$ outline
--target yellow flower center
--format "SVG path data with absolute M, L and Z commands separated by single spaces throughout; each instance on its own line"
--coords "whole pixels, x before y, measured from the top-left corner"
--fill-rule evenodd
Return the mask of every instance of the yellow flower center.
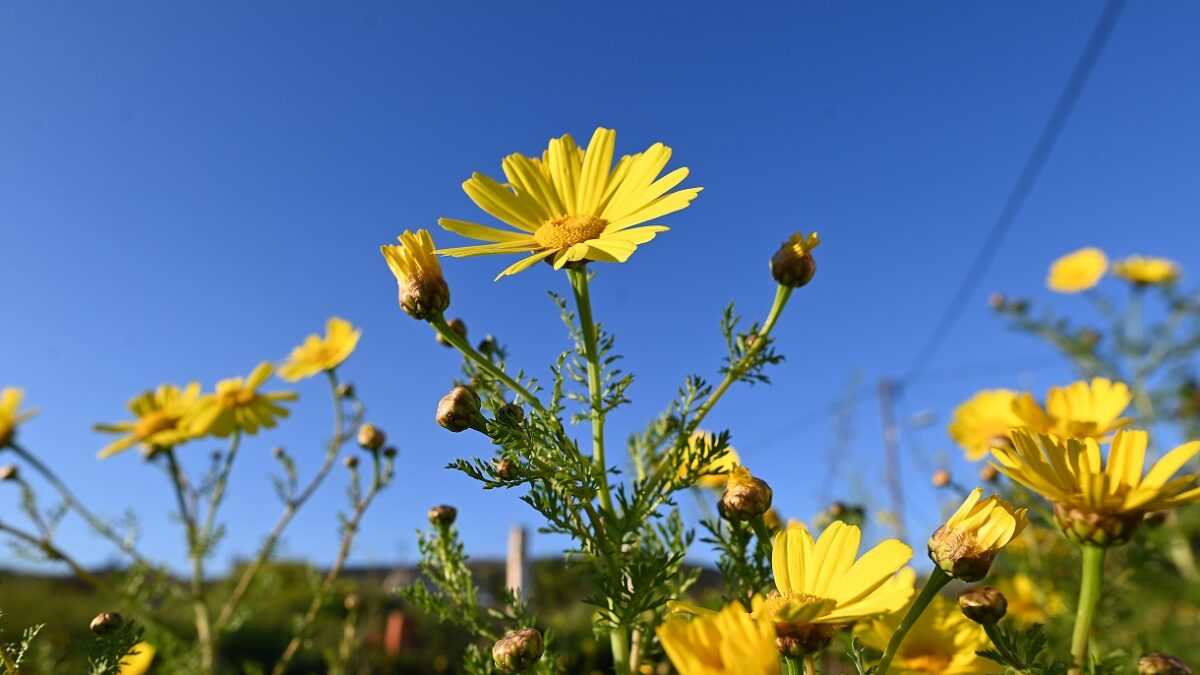
M 776 624 L 806 624 L 831 611 L 836 603 L 831 599 L 801 592 L 786 592 L 772 591 L 767 597 L 762 609 Z
M 254 399 L 256 395 L 256 391 L 243 387 L 239 386 L 221 390 L 216 393 L 216 398 L 219 405 L 225 408 L 231 408 L 249 405 Z
M 571 215 L 546 222 L 535 231 L 534 238 L 538 245 L 544 249 L 566 249 L 573 245 L 597 238 L 608 224 L 606 220 L 589 215 Z
M 163 431 L 174 429 L 178 421 L 178 417 L 159 411 L 155 411 L 139 419 L 135 424 L 134 433 L 137 438 L 145 439 Z

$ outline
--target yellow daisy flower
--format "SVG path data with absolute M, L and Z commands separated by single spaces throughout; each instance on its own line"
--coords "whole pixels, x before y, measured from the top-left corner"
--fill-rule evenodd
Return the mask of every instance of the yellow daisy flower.
M 16 432 L 18 426 L 36 415 L 36 409 L 19 410 L 24 394 L 23 389 L 7 387 L 0 391 L 0 448 L 4 448 L 14 440 Z
M 188 425 L 187 419 L 195 410 L 201 399 L 199 383 L 193 382 L 182 389 L 175 385 L 163 384 L 155 391 L 147 391 L 129 401 L 128 408 L 134 415 L 135 420 L 108 424 L 96 424 L 95 430 L 107 433 L 117 433 L 125 435 L 101 450 L 97 456 L 102 459 L 123 451 L 137 444 L 148 452 L 176 446 L 200 435 Z
M 928 544 L 930 558 L 949 576 L 969 582 L 977 581 L 985 577 L 996 555 L 1028 525 L 1027 509 L 1014 509 L 1011 504 L 995 495 L 982 500 L 982 488 L 976 487 L 959 508 L 931 537 Z
M 973 622 L 963 615 L 957 604 L 939 595 L 934 598 L 904 638 L 888 671 L 908 675 L 967 675 L 1002 672 L 1003 668 L 975 653 L 990 647 L 990 642 L 982 625 Z M 885 650 L 889 641 L 907 612 L 906 608 L 857 627 L 855 631 L 865 646 L 881 651 Z
M 350 323 L 338 317 L 332 317 L 327 322 L 325 338 L 315 334 L 308 336 L 303 343 L 293 349 L 288 359 L 279 369 L 281 379 L 292 382 L 309 377 L 321 372 L 332 370 L 348 358 L 355 349 L 361 334 L 361 330 L 354 329 Z
M 1170 284 L 1176 282 L 1180 275 L 1180 267 L 1176 262 L 1165 258 L 1147 257 L 1132 255 L 1114 263 L 1112 269 L 1113 274 L 1137 285 L 1164 284 Z
M 1045 623 L 1048 619 L 1063 615 L 1066 610 L 1065 602 L 1059 593 L 1045 590 L 1026 574 L 1016 574 L 1011 577 L 998 580 L 992 583 L 1007 599 L 1007 617 L 1023 628 L 1036 623 Z
M 1042 408 L 1029 393 L 1022 394 L 1013 404 L 1013 410 L 1022 423 L 1013 426 L 1024 426 L 1036 431 L 1051 433 L 1061 437 L 1088 438 L 1102 438 L 1114 431 L 1131 423 L 1133 419 L 1121 416 L 1132 402 L 1132 394 L 1128 386 L 1121 382 L 1113 382 L 1103 378 L 1095 378 L 1091 382 L 1079 381 L 1065 387 L 1052 387 L 1048 393 L 1046 407 Z
M 1090 247 L 1081 249 L 1061 257 L 1052 263 L 1046 283 L 1049 289 L 1061 293 L 1078 293 L 1095 287 L 1106 272 L 1108 265 L 1108 259 L 1104 252 L 1098 248 Z
M 696 486 L 714 489 L 721 489 L 726 485 L 729 473 L 740 464 L 740 458 L 734 448 L 728 447 L 725 455 L 707 465 L 704 470 L 713 472 L 698 479 Z M 697 430 L 691 436 L 685 452 L 685 458 L 690 458 L 699 452 L 700 444 L 710 446 L 716 442 L 716 437 L 712 432 Z M 678 470 L 678 475 L 681 477 L 687 473 L 686 462 Z
M 435 248 L 430 232 L 422 229 L 415 233 L 405 230 L 398 238 L 400 245 L 383 245 L 380 249 L 399 286 L 399 303 L 404 311 L 414 318 L 426 320 L 443 313 L 450 303 L 450 292 L 435 254 Z
M 247 378 L 237 377 L 222 380 L 217 384 L 215 393 L 202 398 L 190 420 L 190 425 L 196 433 L 226 438 L 237 430 L 252 435 L 258 432 L 259 428 L 274 428 L 280 419 L 286 417 L 290 412 L 278 402 L 297 400 L 297 393 L 285 391 L 261 393 L 257 390 L 274 374 L 274 366 L 267 362 L 257 365 Z
M 955 409 L 948 431 L 953 440 L 964 450 L 969 460 L 976 461 L 986 458 L 992 446 L 1010 444 L 1009 429 L 1025 425 L 1014 411 L 1013 405 L 1017 398 L 1016 392 L 1004 389 L 981 391 Z
M 513 275 L 544 259 L 550 259 L 556 270 L 568 263 L 582 261 L 625 262 L 638 247 L 669 228 L 659 225 L 636 226 L 686 208 L 702 188 L 671 191 L 686 178 L 690 170 L 681 167 L 659 178 L 671 155 L 671 149 L 658 142 L 636 155 L 624 156 L 613 166 L 616 131 L 597 127 L 585 151 L 580 149 L 569 134 L 552 140 L 540 160 L 512 153 L 501 164 L 508 183 L 502 183 L 477 172 L 463 184 L 464 191 L 480 208 L 518 231 L 499 229 L 445 217 L 438 221 L 443 228 L 472 239 L 493 243 L 439 250 L 440 254 L 454 257 L 529 253 L 497 276 Z
M 1074 541 L 1107 546 L 1126 542 L 1148 512 L 1168 509 L 1200 500 L 1200 490 L 1196 474 L 1172 476 L 1200 451 L 1200 441 L 1193 441 L 1180 446 L 1165 455 L 1143 476 L 1148 433 L 1140 430 L 1120 430 L 1111 442 L 1106 465 L 1102 458 L 1099 445 L 1095 439 L 1061 439 L 1048 434 L 1037 434 L 1025 429 L 1013 431 L 1014 448 L 993 448 L 994 465 L 1000 472 L 1054 503 L 1057 522 L 1066 535 Z
M 896 575 L 912 557 L 912 548 L 895 539 L 885 540 L 858 559 L 862 533 L 858 527 L 836 520 L 824 530 L 816 541 L 802 524 L 793 524 L 775 536 L 773 543 L 772 569 L 777 591 L 768 598 L 762 610 L 778 624 L 834 624 L 851 622 L 897 610 L 908 601 L 913 592 L 912 577 L 907 574 Z
M 780 671 L 780 656 L 775 644 L 775 629 L 769 620 L 755 617 L 744 609 L 740 603 L 734 602 L 718 612 L 696 608 L 692 617 L 674 614 L 655 630 L 665 652 L 680 675 L 778 675 Z
M 155 647 L 151 644 L 143 641 L 135 645 L 128 655 L 120 661 L 119 675 L 142 675 L 148 671 L 153 661 L 156 651 Z

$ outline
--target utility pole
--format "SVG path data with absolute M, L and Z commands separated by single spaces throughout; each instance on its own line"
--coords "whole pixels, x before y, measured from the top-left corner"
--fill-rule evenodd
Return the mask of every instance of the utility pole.
M 520 525 L 515 525 L 510 528 L 508 543 L 508 552 L 506 568 L 506 586 L 524 600 L 529 600 L 531 589 L 527 589 L 526 585 L 530 581 L 529 564 L 527 557 L 527 540 L 525 528 Z
M 904 503 L 899 452 L 899 429 L 896 423 L 894 407 L 894 399 L 897 387 L 893 380 L 885 378 L 879 382 L 878 389 L 882 420 L 885 460 L 886 482 L 890 494 L 891 510 L 896 521 L 896 533 L 903 541 L 906 537 L 904 514 Z

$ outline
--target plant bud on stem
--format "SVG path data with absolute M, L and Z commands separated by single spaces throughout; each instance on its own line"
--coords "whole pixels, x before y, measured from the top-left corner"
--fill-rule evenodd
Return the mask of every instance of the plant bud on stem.
M 1007 601 L 1004 595 L 991 586 L 981 586 L 969 589 L 961 594 L 958 601 L 961 610 L 966 617 L 973 621 L 982 625 L 988 625 L 997 623 L 1004 617 L 1007 611 Z
M 467 334 L 467 327 L 464 321 L 460 318 L 454 318 L 447 321 L 447 325 L 456 333 L 461 337 L 466 338 Z M 452 347 L 454 346 L 446 337 L 439 333 L 435 338 L 438 343 L 446 347 Z
M 380 450 L 386 442 L 386 434 L 371 423 L 365 423 L 360 426 L 357 436 L 357 442 L 361 448 L 374 452 Z
M 492 650 L 494 663 L 500 670 L 506 673 L 519 673 L 532 667 L 542 656 L 544 652 L 544 646 L 542 636 L 538 630 L 531 628 L 525 628 L 507 634 L 495 643 Z
M 90 628 L 92 632 L 98 635 L 106 635 L 119 628 L 123 623 L 123 619 L 120 614 L 113 612 L 103 612 L 95 617 L 90 624 Z
M 447 430 L 458 433 L 470 428 L 482 431 L 484 427 L 484 419 L 480 414 L 481 400 L 478 394 L 472 389 L 464 385 L 458 385 L 439 401 L 436 416 L 437 423 Z
M 457 508 L 447 505 L 439 505 L 430 508 L 427 515 L 430 522 L 435 525 L 441 527 L 447 527 L 451 525 L 455 522 L 457 515 Z

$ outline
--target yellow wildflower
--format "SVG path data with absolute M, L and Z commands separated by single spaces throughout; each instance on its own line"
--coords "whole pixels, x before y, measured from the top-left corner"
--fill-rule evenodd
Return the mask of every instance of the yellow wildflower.
M 3 448 L 13 442 L 18 426 L 36 415 L 36 409 L 19 410 L 24 394 L 20 388 L 5 387 L 0 393 L 0 448 Z
M 298 399 L 297 394 L 288 391 L 261 393 L 257 390 L 274 374 L 274 366 L 264 361 L 254 368 L 247 378 L 237 377 L 222 380 L 217 385 L 215 393 L 202 398 L 190 420 L 190 425 L 196 433 L 223 437 L 227 437 L 238 431 L 253 435 L 261 428 L 272 428 L 277 425 L 278 419 L 286 417 L 290 412 L 278 403 Z
M 440 254 L 456 257 L 507 254 L 530 254 L 501 272 L 497 278 L 523 271 L 539 261 L 549 258 L 556 270 L 573 261 L 625 262 L 638 247 L 669 228 L 659 225 L 635 226 L 686 208 L 702 188 L 691 188 L 670 192 L 686 178 L 690 170 L 681 167 L 659 178 L 671 155 L 671 149 L 658 142 L 636 155 L 624 156 L 613 166 L 616 131 L 597 127 L 585 151 L 580 149 L 569 134 L 552 140 L 540 160 L 513 153 L 503 160 L 502 167 L 508 182 L 504 184 L 477 172 L 462 185 L 465 192 L 481 209 L 519 231 L 499 229 L 445 217 L 438 221 L 443 228 L 472 239 L 493 243 L 439 250 Z
M 399 286 L 399 303 L 402 309 L 412 317 L 423 320 L 431 319 L 445 311 L 450 302 L 450 292 L 434 250 L 434 243 L 428 230 L 419 230 L 415 233 L 406 230 L 398 237 L 400 245 L 381 245 L 381 251 Z
M 1052 264 L 1046 284 L 1049 289 L 1061 293 L 1076 293 L 1090 289 L 1097 285 L 1107 270 L 1108 264 L 1107 256 L 1099 249 L 1090 247 L 1076 251 L 1061 257 Z
M 330 371 L 347 359 L 355 349 L 361 334 L 361 330 L 354 329 L 350 323 L 338 317 L 332 317 L 327 322 L 325 338 L 315 334 L 309 335 L 302 344 L 293 349 L 288 359 L 279 369 L 279 376 L 286 381 L 297 381 L 325 371 Z
M 963 448 L 969 460 L 976 461 L 986 458 L 992 446 L 1012 444 L 1009 438 L 1010 429 L 1025 425 L 1014 411 L 1013 406 L 1018 396 L 1015 392 L 1003 389 L 981 391 L 955 409 L 952 420 L 948 427 L 949 434 L 958 445 Z
M 968 496 L 956 512 L 931 537 L 928 544 L 930 558 L 949 576 L 970 582 L 977 581 L 985 577 L 996 555 L 1027 526 L 1027 509 L 1014 509 L 1010 503 L 994 495 L 982 500 L 982 488 L 977 487 Z
M 1196 474 L 1173 477 L 1178 470 L 1200 451 L 1200 440 L 1179 446 L 1165 455 L 1143 476 L 1148 433 L 1140 430 L 1124 430 L 1117 433 L 1111 443 L 1106 466 L 1102 458 L 1099 445 L 1095 439 L 1064 439 L 1020 429 L 1013 432 L 1014 447 L 993 449 L 996 469 L 1054 503 L 1056 520 L 1066 535 L 1074 541 L 1107 546 L 1126 542 L 1148 512 L 1168 509 L 1200 500 Z
M 121 660 L 118 675 L 142 675 L 148 671 L 153 661 L 156 651 L 155 647 L 149 643 L 144 641 L 135 645 L 128 655 Z
M 977 655 L 976 651 L 990 648 L 990 642 L 983 627 L 964 616 L 956 604 L 939 595 L 935 597 L 906 635 L 897 652 L 888 672 L 909 675 L 967 675 L 1002 672 L 1002 668 L 997 664 Z M 855 628 L 864 645 L 883 652 L 907 611 L 905 608 Z
M 724 455 L 708 464 L 704 469 L 708 474 L 699 478 L 696 484 L 701 487 L 716 489 L 720 489 L 724 487 L 728 479 L 728 475 L 740 462 L 740 458 L 735 449 L 728 446 Z M 699 453 L 701 447 L 711 447 L 716 441 L 716 435 L 710 432 L 697 430 L 690 437 L 685 453 L 685 458 L 689 458 Z M 686 461 L 678 471 L 679 477 L 687 473 Z
M 1177 281 L 1180 275 L 1179 265 L 1174 261 L 1164 258 L 1147 257 L 1132 255 L 1114 263 L 1111 273 L 1136 285 L 1171 284 Z
M 94 428 L 99 432 L 126 434 L 97 453 L 100 458 L 106 458 L 138 444 L 148 453 L 161 449 L 177 446 L 199 435 L 187 424 L 187 419 L 195 410 L 201 398 L 199 383 L 193 382 L 182 388 L 168 384 L 160 385 L 156 391 L 147 391 L 129 401 L 128 408 L 137 419 L 113 424 L 97 424 Z
M 1022 394 L 1013 404 L 1013 410 L 1022 423 L 1014 426 L 1024 426 L 1036 431 L 1050 433 L 1060 437 L 1089 438 L 1102 438 L 1114 431 L 1131 423 L 1133 419 L 1121 416 L 1132 402 L 1132 393 L 1126 384 L 1096 377 L 1091 382 L 1079 381 L 1065 387 L 1052 387 L 1048 393 L 1046 407 L 1042 408 L 1029 393 Z
M 656 631 L 665 652 L 680 675 L 778 675 L 780 671 L 780 657 L 775 645 L 775 629 L 770 621 L 747 612 L 740 603 L 735 602 L 717 612 L 695 608 L 695 615 L 690 618 L 676 614 L 668 618 Z

